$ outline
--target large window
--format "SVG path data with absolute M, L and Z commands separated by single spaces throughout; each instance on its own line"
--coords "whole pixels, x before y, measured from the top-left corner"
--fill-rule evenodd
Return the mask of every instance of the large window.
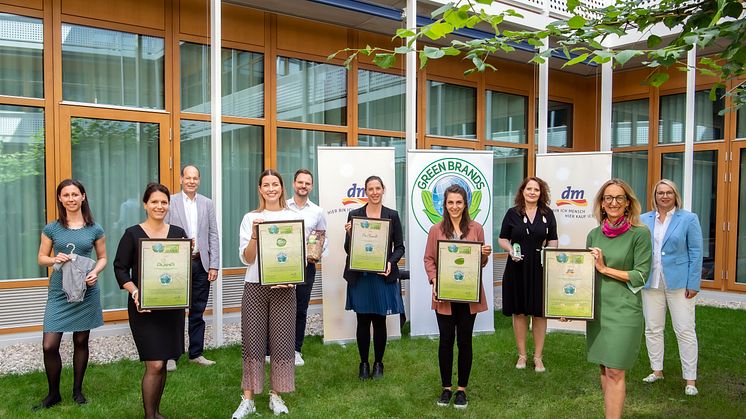
M 613 148 L 644 145 L 647 145 L 649 140 L 649 99 L 636 100 L 619 102 L 613 103 L 612 108 L 611 144 Z
M 223 211 L 221 244 L 224 249 L 222 267 L 243 267 L 235 250 L 239 239 L 239 227 L 244 214 L 257 208 L 258 204 L 257 188 L 258 177 L 263 169 L 263 128 L 259 126 L 222 124 L 222 170 Z M 210 137 L 211 139 L 210 122 L 182 120 L 181 125 L 181 166 L 194 165 L 200 169 L 200 193 L 208 197 L 212 197 L 211 151 Z
M 401 220 L 404 234 L 407 238 L 407 211 L 406 202 L 407 198 L 406 175 L 406 139 L 397 137 L 388 137 L 364 135 L 358 135 L 358 145 L 372 147 L 395 147 L 396 203 Z
M 397 131 L 404 131 L 405 115 L 405 80 L 401 76 L 366 70 L 358 70 L 358 127 Z
M 650 208 L 647 201 L 648 155 L 648 151 L 629 151 L 627 152 L 614 152 L 612 156 L 612 177 L 621 179 L 627 182 L 632 188 L 641 204 L 644 213 L 646 208 Z
M 703 266 L 702 279 L 714 280 L 715 245 L 716 231 L 717 187 L 718 151 L 694 151 L 692 212 L 699 216 L 704 241 L 703 252 Z M 683 185 L 683 176 L 684 156 L 682 152 L 662 154 L 662 177 L 673 180 L 679 186 Z M 683 196 L 683 188 L 679 188 Z
M 304 168 L 312 172 L 314 179 L 318 179 L 318 170 L 317 147 L 322 146 L 338 146 L 342 147 L 347 145 L 345 134 L 341 133 L 282 128 L 277 130 L 277 169 L 283 177 L 287 198 L 292 197 L 293 191 L 292 183 L 294 174 L 297 169 Z M 313 188 L 310 198 L 312 202 L 318 203 L 318 188 Z
M 346 71 L 343 67 L 329 64 L 312 62 L 294 58 L 278 57 L 276 73 L 277 79 L 277 120 L 337 125 L 347 125 L 347 94 Z
M 717 100 L 711 101 L 709 90 L 695 92 L 695 127 L 694 142 L 702 141 L 719 140 L 724 138 L 724 117 L 718 113 L 724 109 L 723 90 L 719 89 L 717 93 Z M 660 102 L 659 144 L 683 143 L 685 136 L 686 104 L 686 94 L 680 94 L 661 96 Z
M 67 24 L 62 24 L 62 67 L 63 99 L 69 101 L 155 109 L 164 109 L 164 42 L 161 38 L 103 29 Z
M 44 97 L 43 88 L 43 27 L 42 20 L 15 15 L 0 13 L 0 59 L 0 95 L 17 96 L 40 98 Z
M 426 131 L 428 135 L 452 137 L 467 139 L 476 139 L 476 89 L 469 87 L 428 80 L 427 85 L 427 127 Z
M 527 109 L 528 103 L 527 97 L 491 91 L 486 91 L 486 138 L 489 140 L 525 144 L 527 141 Z
M 486 150 L 493 150 L 493 252 L 497 253 L 502 251 L 498 244 L 500 229 L 502 224 L 502 220 L 508 209 L 514 206 L 514 200 L 516 192 L 527 173 L 527 149 L 487 146 Z
M 142 201 L 143 192 L 148 182 L 159 181 L 159 156 L 158 149 L 160 134 L 159 124 L 150 123 L 80 118 L 71 118 L 72 144 L 72 176 L 81 180 L 86 189 L 88 199 L 94 218 L 104 229 L 107 240 L 107 257 L 110 264 L 114 259 L 119 241 L 125 229 L 143 221 L 145 217 Z M 102 293 L 102 306 L 107 309 L 126 307 L 127 293 L 121 292 L 115 279 L 112 269 L 107 268 L 99 280 Z
M 44 115 L 42 108 L 23 107 L 0 105 L 0 213 L 3 219 L 0 225 L 0 271 L 0 279 L 13 279 L 46 277 L 46 269 L 38 266 L 37 257 L 41 232 L 46 220 L 45 195 L 45 148 Z
M 222 93 L 222 115 L 258 118 L 264 117 L 264 71 L 263 54 L 223 48 L 221 53 L 222 75 L 221 87 Z M 180 47 L 181 75 L 181 110 L 185 112 L 204 113 L 210 113 L 210 46 L 183 42 Z

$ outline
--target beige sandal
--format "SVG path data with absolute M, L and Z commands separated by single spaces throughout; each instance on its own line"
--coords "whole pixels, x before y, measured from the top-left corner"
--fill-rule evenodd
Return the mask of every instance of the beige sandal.
M 524 369 L 526 368 L 527 358 L 525 355 L 519 355 L 517 363 L 515 364 L 515 368 L 518 369 Z

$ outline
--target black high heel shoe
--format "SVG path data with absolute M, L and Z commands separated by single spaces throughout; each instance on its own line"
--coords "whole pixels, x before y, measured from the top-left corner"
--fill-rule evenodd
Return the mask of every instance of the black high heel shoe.
M 362 380 L 366 380 L 370 378 L 370 366 L 368 362 L 361 362 L 359 366 L 359 379 Z

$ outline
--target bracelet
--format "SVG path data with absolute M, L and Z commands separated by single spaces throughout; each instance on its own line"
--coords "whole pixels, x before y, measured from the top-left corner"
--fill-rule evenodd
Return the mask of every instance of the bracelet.
M 252 235 L 251 240 L 258 240 L 258 238 L 257 237 L 253 237 Z

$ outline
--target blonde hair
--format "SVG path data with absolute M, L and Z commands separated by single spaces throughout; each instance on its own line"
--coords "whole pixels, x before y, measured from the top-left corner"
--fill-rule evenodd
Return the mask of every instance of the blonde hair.
M 656 199 L 656 192 L 659 185 L 664 185 L 669 186 L 673 190 L 674 194 L 675 201 L 674 206 L 676 209 L 683 208 L 682 199 L 679 191 L 675 183 L 668 179 L 660 179 L 654 186 L 652 190 L 651 203 L 652 208 L 656 211 L 658 210 Z
M 624 181 L 617 178 L 613 178 L 604 183 L 597 192 L 594 202 L 593 212 L 596 219 L 601 223 L 606 219 L 606 214 L 602 207 L 603 198 L 605 190 L 608 186 L 613 185 L 621 187 L 624 191 L 629 205 L 625 211 L 625 215 L 631 224 L 637 226 L 643 225 L 640 220 L 641 210 L 641 206 L 631 187 Z

